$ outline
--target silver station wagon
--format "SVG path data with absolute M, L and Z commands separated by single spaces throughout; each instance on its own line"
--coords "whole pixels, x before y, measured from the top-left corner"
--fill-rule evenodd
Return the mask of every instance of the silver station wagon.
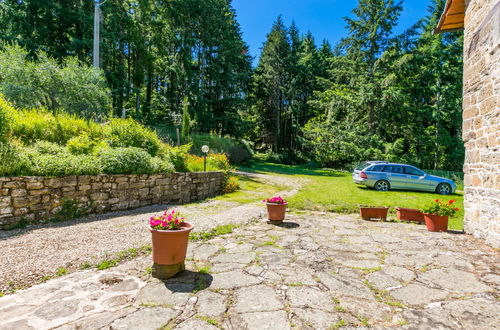
M 352 174 L 352 178 L 356 184 L 361 184 L 379 191 L 387 191 L 391 189 L 412 190 L 418 191 L 435 192 L 444 195 L 453 194 L 457 187 L 453 181 L 445 178 L 430 175 L 419 169 L 409 165 L 379 161 L 370 161 L 361 163 Z

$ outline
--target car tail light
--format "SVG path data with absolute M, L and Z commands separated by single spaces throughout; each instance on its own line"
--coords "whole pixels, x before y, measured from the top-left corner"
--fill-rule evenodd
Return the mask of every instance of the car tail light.
M 361 178 L 364 179 L 368 179 L 368 178 L 365 172 L 361 172 L 360 175 Z

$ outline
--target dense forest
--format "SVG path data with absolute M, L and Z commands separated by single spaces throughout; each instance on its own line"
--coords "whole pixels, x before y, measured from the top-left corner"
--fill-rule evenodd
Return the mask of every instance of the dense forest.
M 445 0 L 432 0 L 427 16 L 400 35 L 393 34 L 405 2 L 390 0 L 359 0 L 350 18 L 345 18 L 345 37 L 335 46 L 325 40 L 318 42 L 310 32 L 301 32 L 295 24 L 285 25 L 281 16 L 277 18 L 268 34 L 256 66 L 252 68 L 252 57 L 244 41 L 231 0 L 109 0 L 102 6 L 101 41 L 101 70 L 92 68 L 93 0 L 0 0 L 0 93 L 18 107 L 44 107 L 51 111 L 69 112 L 103 122 L 112 117 L 129 117 L 155 128 L 182 128 L 185 141 L 189 140 L 189 133 L 202 133 L 249 141 L 255 150 L 266 154 L 267 158 L 286 163 L 312 162 L 325 166 L 341 168 L 362 160 L 385 159 L 410 163 L 428 169 L 461 170 L 464 156 L 461 134 L 462 34 L 433 35 L 434 30 L 444 6 Z

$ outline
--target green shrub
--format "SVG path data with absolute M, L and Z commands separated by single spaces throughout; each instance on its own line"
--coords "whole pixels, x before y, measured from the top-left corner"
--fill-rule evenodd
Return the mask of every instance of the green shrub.
M 105 141 L 94 139 L 90 137 L 85 133 L 69 140 L 66 146 L 69 152 L 76 155 L 85 154 L 90 154 L 98 152 L 98 150 L 109 147 Z
M 64 153 L 55 155 L 49 154 L 29 153 L 30 157 L 29 171 L 28 175 L 41 176 L 56 176 L 79 175 L 93 175 L 101 173 L 101 170 L 99 165 L 99 161 L 95 156 L 81 155 L 73 155 L 69 153 Z
M 17 145 L 13 143 L 4 143 L 0 142 L 0 176 L 13 176 L 28 175 L 30 162 L 28 158 L 22 152 L 21 148 Z
M 32 147 L 37 153 L 42 154 L 46 154 L 55 155 L 64 154 L 67 150 L 63 147 L 54 143 L 46 141 L 37 141 Z
M 229 159 L 230 162 L 234 164 L 240 164 L 248 160 L 253 156 L 253 152 L 248 143 L 231 139 L 208 134 L 191 134 L 192 145 L 191 152 L 197 155 L 202 155 L 201 148 L 204 144 L 210 146 L 210 151 L 214 153 L 225 153 Z
M 108 130 L 107 137 L 111 146 L 116 148 L 121 147 L 132 147 L 141 148 L 148 151 L 151 156 L 156 156 L 161 148 L 162 144 L 156 133 L 132 119 L 116 119 L 111 120 L 107 127 Z
M 171 173 L 175 171 L 175 167 L 172 162 L 168 159 L 163 159 L 159 157 L 153 157 L 152 160 L 154 170 L 154 173 L 159 173 L 166 174 Z
M 11 105 L 11 104 L 6 101 L 0 93 L 0 142 L 6 142 L 8 133 L 10 132 L 12 120 L 12 116 L 14 111 L 14 109 Z
M 187 160 L 189 155 L 188 152 L 191 147 L 190 144 L 177 147 L 172 147 L 164 144 L 160 153 L 162 158 L 167 159 L 173 164 L 176 171 L 181 172 L 188 172 Z
M 26 146 L 38 140 L 42 140 L 64 145 L 72 138 L 85 133 L 94 138 L 102 139 L 104 135 L 103 127 L 96 123 L 71 115 L 62 113 L 55 115 L 43 109 L 32 109 L 28 110 L 16 110 L 14 113 L 12 127 L 12 136 L 19 138 Z
M 107 174 L 146 174 L 155 172 L 155 167 L 152 162 L 152 158 L 150 154 L 141 148 L 131 147 L 125 148 L 113 148 L 103 149 L 98 153 L 103 172 Z

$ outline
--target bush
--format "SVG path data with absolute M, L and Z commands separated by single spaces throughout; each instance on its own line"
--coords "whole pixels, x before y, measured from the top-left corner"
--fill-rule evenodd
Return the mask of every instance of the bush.
M 14 109 L 9 102 L 8 102 L 3 98 L 1 94 L 0 95 L 0 144 L 1 142 L 5 142 L 7 141 L 7 137 L 11 129 L 12 117 L 14 110 Z
M 93 175 L 101 173 L 101 169 L 99 165 L 99 161 L 95 156 L 81 155 L 79 156 L 68 153 L 64 153 L 55 155 L 51 154 L 40 154 L 35 152 L 34 154 L 30 154 L 31 158 L 29 175 L 40 176 L 56 176 L 79 175 Z
M 101 149 L 107 148 L 109 147 L 105 141 L 94 139 L 90 138 L 85 132 L 84 134 L 80 135 L 69 140 L 66 146 L 69 152 L 76 155 L 85 154 L 90 154 L 98 152 Z
M 107 136 L 109 143 L 112 147 L 132 147 L 141 148 L 148 151 L 151 156 L 156 156 L 162 147 L 162 143 L 156 134 L 156 133 L 132 119 L 112 119 L 107 126 L 108 131 Z
M 152 160 L 153 165 L 154 169 L 154 173 L 159 173 L 166 174 L 171 173 L 175 171 L 175 167 L 173 163 L 168 159 L 163 159 L 159 157 L 153 157 Z
M 208 134 L 191 134 L 192 145 L 191 152 L 201 156 L 201 147 L 204 145 L 208 145 L 212 153 L 225 153 L 232 164 L 240 164 L 248 160 L 253 156 L 253 152 L 248 143 L 244 141 L 240 141 Z
M 98 154 L 103 172 L 107 174 L 149 174 L 154 172 L 155 168 L 153 164 L 151 155 L 141 148 L 131 147 L 125 148 L 114 148 L 102 149 Z
M 172 147 L 168 145 L 164 144 L 160 152 L 160 156 L 165 159 L 167 159 L 174 165 L 175 171 L 182 172 L 188 172 L 188 165 L 187 165 L 189 154 L 188 156 L 188 151 L 191 147 L 190 144 L 177 147 Z
M 37 141 L 32 147 L 34 151 L 40 154 L 45 154 L 56 155 L 63 154 L 67 151 L 66 150 L 65 148 L 54 143 L 53 143 L 46 141 Z
M 24 156 L 20 147 L 15 144 L 11 143 L 4 143 L 0 142 L 0 176 L 13 176 L 28 175 L 29 171 L 29 165 L 28 158 Z
M 62 147 L 45 142 L 38 143 L 32 148 L 26 148 L 13 144 L 4 144 L 0 146 L 0 176 L 55 176 L 95 174 L 101 173 L 99 162 L 96 157 L 88 156 L 76 156 L 68 153 Z
M 21 140 L 26 146 L 38 140 L 42 140 L 64 145 L 71 139 L 85 133 L 94 138 L 101 139 L 104 137 L 104 131 L 102 126 L 96 123 L 71 115 L 62 113 L 55 115 L 43 109 L 33 109 L 29 110 L 16 110 L 14 113 L 12 127 L 12 135 Z

